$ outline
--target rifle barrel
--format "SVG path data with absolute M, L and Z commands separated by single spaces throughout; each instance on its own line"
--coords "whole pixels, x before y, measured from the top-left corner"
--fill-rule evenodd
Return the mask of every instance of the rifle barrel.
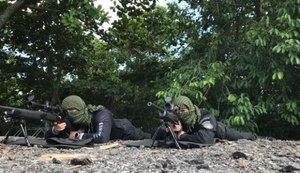
M 21 118 L 35 120 L 46 120 L 50 121 L 55 122 L 59 120 L 59 117 L 54 114 L 46 112 L 41 111 L 37 111 L 24 109 L 0 105 L 0 109 L 5 109 L 10 111 L 5 113 L 7 114 L 6 115 L 11 117 L 14 118 Z
M 178 122 L 178 118 L 175 114 L 164 109 L 151 102 L 148 102 L 147 104 L 148 106 L 152 106 L 159 110 L 161 112 L 159 113 L 163 115 L 161 116 L 159 117 L 162 118 L 168 121 L 174 122 Z
M 161 112 L 166 111 L 164 109 L 158 106 L 152 102 L 148 102 L 147 104 L 148 106 L 152 106 L 159 110 L 159 111 L 163 111 Z

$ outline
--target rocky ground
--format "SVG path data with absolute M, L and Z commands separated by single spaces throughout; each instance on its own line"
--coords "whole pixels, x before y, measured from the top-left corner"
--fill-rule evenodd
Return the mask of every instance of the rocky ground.
M 182 149 L 180 150 L 174 149 L 139 147 L 127 147 L 117 142 L 112 143 L 105 145 L 99 145 L 92 147 L 83 147 L 79 149 L 68 149 L 46 148 L 35 146 L 31 147 L 16 145 L 10 145 L 0 144 L 0 172 L 7 173 L 11 172 L 16 173 L 31 173 L 40 172 L 44 173 L 49 172 L 53 173 L 60 172 L 72 172 L 85 173 L 108 172 L 110 173 L 119 172 L 125 173 L 134 172 L 179 172 L 183 173 L 202 172 L 224 172 L 228 173 L 241 172 L 260 172 L 264 173 L 273 172 L 300 172 L 300 141 L 291 141 L 277 140 L 259 139 L 255 141 L 240 140 L 235 142 L 223 141 L 212 146 L 193 149 Z

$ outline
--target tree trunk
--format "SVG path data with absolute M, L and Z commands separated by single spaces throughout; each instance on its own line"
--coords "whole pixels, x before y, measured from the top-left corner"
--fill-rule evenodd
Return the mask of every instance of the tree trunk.
M 259 21 L 261 18 L 261 4 L 260 0 L 256 0 L 254 1 L 255 9 L 255 17 L 256 21 Z
M 2 28 L 11 16 L 17 11 L 22 8 L 23 5 L 25 4 L 26 0 L 17 0 L 15 3 L 8 7 L 7 8 L 0 17 L 0 31 Z

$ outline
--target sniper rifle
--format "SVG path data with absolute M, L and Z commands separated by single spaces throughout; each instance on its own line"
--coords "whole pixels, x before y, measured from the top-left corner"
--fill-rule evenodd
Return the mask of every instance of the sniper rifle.
M 26 142 L 28 146 L 32 146 L 31 145 L 28 139 L 28 135 L 26 125 L 26 120 L 56 122 L 66 122 L 67 126 L 66 129 L 70 131 L 71 127 L 70 123 L 66 117 L 66 113 L 58 106 L 50 106 L 47 101 L 45 105 L 36 103 L 32 101 L 33 97 L 34 96 L 32 96 L 28 98 L 28 100 L 27 107 L 31 109 L 25 109 L 7 106 L 4 106 L 0 105 L 0 109 L 4 109 L 4 118 L 5 122 L 10 122 L 13 124 L 12 125 L 8 131 L 6 132 L 5 137 L 1 142 L 3 143 L 7 143 L 8 138 L 12 129 L 14 128 L 16 124 L 19 124 L 20 126 Z M 41 107 L 41 108 L 37 110 L 32 110 L 36 107 Z
M 177 148 L 180 149 L 181 149 L 176 136 L 175 133 L 171 127 L 174 124 L 178 123 L 179 121 L 178 117 L 173 113 L 167 110 L 173 110 L 172 105 L 169 101 L 169 97 L 168 96 L 165 100 L 166 104 L 165 105 L 165 109 L 160 107 L 155 104 L 151 102 L 149 102 L 148 101 L 147 106 L 151 106 L 155 108 L 159 111 L 159 116 L 161 123 L 161 124 L 157 130 L 155 132 L 152 138 L 152 146 L 151 144 L 152 148 L 159 132 L 161 129 L 164 130 L 168 129 Z

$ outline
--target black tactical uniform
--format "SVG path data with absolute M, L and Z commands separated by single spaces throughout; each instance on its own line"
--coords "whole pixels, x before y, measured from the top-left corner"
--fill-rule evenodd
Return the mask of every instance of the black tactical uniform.
M 95 143 L 104 143 L 114 139 L 133 140 L 137 140 L 150 138 L 150 134 L 144 132 L 140 129 L 135 127 L 129 120 L 125 119 L 113 119 L 112 113 L 108 110 L 106 109 L 102 109 L 104 110 L 98 111 L 93 113 L 93 118 L 92 116 L 90 127 L 86 127 L 83 134 L 82 134 L 80 138 L 83 139 L 93 138 Z M 45 138 L 47 139 L 51 137 L 60 137 L 64 138 L 68 137 L 67 132 L 66 130 L 62 132 L 58 133 L 54 133 L 52 129 L 52 128 L 47 131 Z
M 213 144 L 216 138 L 223 139 L 232 140 L 245 139 L 254 140 L 257 138 L 255 134 L 244 132 L 240 132 L 233 129 L 227 127 L 222 123 L 217 121 L 213 115 L 209 112 L 205 110 L 201 110 L 201 116 L 200 121 L 196 124 L 194 126 L 191 130 L 191 131 L 181 135 L 179 140 L 186 141 L 201 143 L 206 144 Z

